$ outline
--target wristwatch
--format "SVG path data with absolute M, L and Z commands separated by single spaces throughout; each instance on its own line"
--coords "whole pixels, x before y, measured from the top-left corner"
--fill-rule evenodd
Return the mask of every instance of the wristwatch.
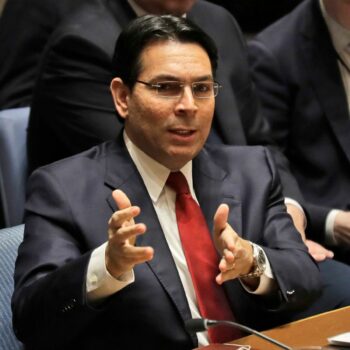
M 266 258 L 262 248 L 254 243 L 250 242 L 252 246 L 253 252 L 253 266 L 252 271 L 247 274 L 241 275 L 238 277 L 243 278 L 255 278 L 259 277 L 265 272 L 266 266 Z

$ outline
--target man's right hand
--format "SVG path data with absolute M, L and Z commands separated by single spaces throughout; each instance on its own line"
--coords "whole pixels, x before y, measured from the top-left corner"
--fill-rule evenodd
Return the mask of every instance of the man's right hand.
M 106 267 L 108 271 L 113 277 L 118 278 L 123 274 L 132 270 L 135 265 L 143 263 L 152 259 L 154 254 L 154 251 L 152 247 L 135 247 L 136 236 L 146 233 L 146 226 L 142 223 L 135 224 L 134 218 L 141 212 L 140 208 L 136 206 L 132 206 L 130 201 L 126 194 L 120 190 L 115 190 L 112 194 L 119 210 L 113 213 L 108 224 L 108 243 L 106 249 Z

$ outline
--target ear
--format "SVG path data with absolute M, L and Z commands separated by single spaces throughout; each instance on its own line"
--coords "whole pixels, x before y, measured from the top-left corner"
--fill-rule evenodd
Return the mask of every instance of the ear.
M 130 89 L 123 83 L 122 79 L 121 79 L 117 77 L 113 79 L 110 85 L 110 88 L 115 106 L 116 109 L 120 116 L 125 119 L 128 115 L 128 100 L 130 92 Z

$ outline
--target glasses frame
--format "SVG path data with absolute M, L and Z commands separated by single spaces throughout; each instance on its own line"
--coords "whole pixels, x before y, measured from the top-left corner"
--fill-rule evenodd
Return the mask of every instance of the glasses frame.
M 208 99 L 212 97 L 216 97 L 218 95 L 219 91 L 222 87 L 218 82 L 214 81 L 210 81 L 211 82 L 209 83 L 213 83 L 213 94 L 209 96 L 197 96 L 194 90 L 195 83 L 196 84 L 197 84 L 205 82 L 209 82 L 209 81 L 198 81 L 187 84 L 183 82 L 167 80 L 167 81 L 154 82 L 154 83 L 142 81 L 143 80 L 136 80 L 137 83 L 140 83 L 154 90 L 156 90 L 157 96 L 164 98 L 174 99 L 182 96 L 184 87 L 190 84 L 193 97 L 197 98 L 198 99 Z M 157 90 L 162 86 L 159 84 L 163 84 L 166 83 L 177 83 L 182 90 L 181 91 L 178 95 L 169 96 L 163 95 Z

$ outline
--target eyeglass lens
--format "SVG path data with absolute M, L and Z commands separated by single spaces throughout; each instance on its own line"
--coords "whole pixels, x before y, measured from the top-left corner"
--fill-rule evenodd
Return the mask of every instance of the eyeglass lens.
M 193 95 L 198 98 L 209 98 L 217 95 L 218 91 L 218 84 L 214 82 L 208 81 L 201 82 L 194 82 L 191 84 L 192 90 Z M 184 84 L 180 82 L 172 81 L 167 81 L 165 82 L 160 82 L 155 84 L 157 91 L 158 95 L 166 97 L 176 97 L 181 96 L 182 92 L 183 92 Z

